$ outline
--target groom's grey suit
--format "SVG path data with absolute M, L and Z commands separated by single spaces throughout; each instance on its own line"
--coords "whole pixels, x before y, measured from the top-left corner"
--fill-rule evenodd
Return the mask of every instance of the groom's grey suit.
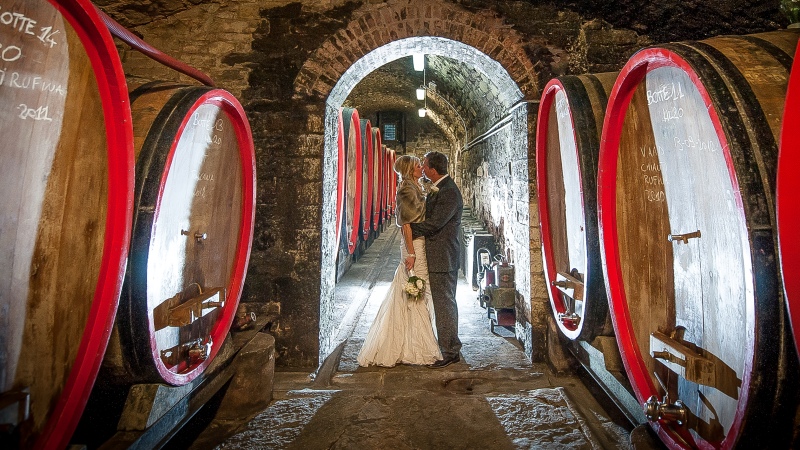
M 413 237 L 424 236 L 425 238 L 430 287 L 434 305 L 439 346 L 444 359 L 458 357 L 462 344 L 458 337 L 458 311 L 455 295 L 456 291 L 460 249 L 459 235 L 463 206 L 462 195 L 451 176 L 447 176 L 437 184 L 438 190 L 427 195 L 425 221 L 411 224 Z

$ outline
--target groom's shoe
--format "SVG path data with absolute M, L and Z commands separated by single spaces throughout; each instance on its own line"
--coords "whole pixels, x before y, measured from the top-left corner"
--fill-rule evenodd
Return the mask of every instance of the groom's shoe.
M 453 356 L 455 357 L 445 358 L 437 361 L 433 363 L 427 367 L 437 369 L 439 368 L 443 368 L 452 364 L 460 361 L 460 357 L 457 355 Z

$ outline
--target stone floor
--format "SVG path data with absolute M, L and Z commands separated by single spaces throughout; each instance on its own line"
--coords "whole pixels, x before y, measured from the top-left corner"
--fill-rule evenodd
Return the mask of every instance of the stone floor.
M 337 311 L 341 324 L 336 334 L 339 344 L 316 373 L 276 372 L 272 403 L 268 408 L 219 445 L 217 449 L 482 449 L 593 449 L 650 448 L 649 439 L 631 439 L 633 427 L 612 410 L 605 409 L 577 375 L 556 376 L 543 364 L 531 364 L 510 330 L 499 326 L 491 333 L 486 311 L 478 304 L 476 292 L 461 278 L 458 288 L 460 338 L 463 342 L 462 361 L 442 369 L 403 365 L 392 368 L 359 368 L 355 358 L 399 262 L 399 235 L 394 228 L 384 232 L 337 285 Z M 638 427 L 632 435 L 642 434 Z

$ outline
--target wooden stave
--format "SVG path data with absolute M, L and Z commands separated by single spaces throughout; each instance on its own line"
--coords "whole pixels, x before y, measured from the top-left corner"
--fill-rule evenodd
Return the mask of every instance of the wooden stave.
M 371 222 L 373 231 L 378 231 L 381 223 L 381 219 L 380 204 L 382 192 L 382 174 L 380 168 L 380 163 L 383 152 L 381 134 L 379 126 L 372 129 L 373 135 L 373 181 L 374 185 L 373 192 L 373 197 L 372 218 Z
M 776 198 L 776 213 L 781 271 L 786 303 L 795 344 L 795 349 L 800 355 L 800 282 L 794 274 L 800 273 L 800 245 L 795 232 L 800 226 L 800 212 L 796 207 L 794 198 L 800 190 L 800 178 L 793 173 L 795 168 L 800 167 L 800 160 L 796 149 L 800 147 L 800 70 L 794 69 L 790 75 L 780 139 L 780 146 L 777 165 Z
M 60 128 L 47 181 L 41 180 L 44 189 L 41 207 L 38 226 L 21 228 L 35 232 L 30 260 L 40 259 L 39 270 L 31 270 L 27 280 L 39 280 L 19 303 L 33 301 L 38 311 L 53 303 L 54 313 L 44 318 L 24 315 L 23 324 L 36 324 L 46 335 L 43 347 L 37 347 L 37 339 L 26 330 L 20 344 L 20 354 L 33 353 L 14 361 L 23 364 L 9 380 L 14 388 L 0 386 L 0 391 L 27 386 L 30 403 L 30 416 L 18 426 L 19 447 L 65 447 L 86 404 L 100 366 L 116 311 L 130 236 L 133 154 L 130 119 L 124 75 L 114 42 L 91 4 L 84 0 L 42 1 L 44 11 L 34 10 L 37 6 L 29 3 L 24 13 L 44 26 L 43 16 L 53 14 L 54 46 L 67 41 L 68 57 L 58 61 L 68 61 L 64 109 L 91 110 L 84 115 L 84 120 Z M 64 279 L 57 272 L 59 267 L 74 265 L 57 257 L 44 259 L 42 251 L 48 249 L 86 251 L 83 262 L 93 266 L 88 275 Z M 26 366 L 42 360 L 44 349 L 51 350 L 53 367 L 45 369 Z M 76 226 L 58 230 L 49 211 L 60 204 L 57 218 Z M 96 211 L 89 198 L 73 192 L 84 188 L 93 195 L 99 192 Z M 1 341 L 6 341 L 14 329 L 6 322 Z M 79 161 L 87 158 L 92 172 L 80 171 Z M 52 124 L 60 110 L 49 111 L 49 102 L 46 114 Z M 53 82 L 58 75 L 48 71 L 44 80 Z M 47 292 L 52 284 L 59 289 L 58 296 Z M 47 370 L 55 379 L 45 379 L 40 370 Z M 87 80 L 85 85 L 70 82 L 82 77 Z M 62 239 L 47 243 L 53 232 Z M 8 61 L 5 70 L 9 72 L 17 67 Z M 89 95 L 70 95 L 84 88 Z M 7 48 L 17 40 L 3 38 Z M 7 249 L 17 254 L 16 242 Z M 24 41 L 19 41 L 19 49 L 27 51 Z M 31 67 L 22 67 L 28 73 L 38 73 Z M 56 185 L 59 181 L 67 181 L 71 186 Z M 72 134 L 65 137 L 64 128 L 72 130 Z M 77 235 L 69 230 L 83 228 Z M 12 256 L 18 265 L 26 263 Z M 71 307 L 58 309 L 58 303 Z M 24 309 L 32 314 L 30 304 Z M 80 299 L 88 300 L 79 306 Z M 81 206 L 70 208 L 76 202 Z M 44 381 L 44 390 L 38 387 Z
M 373 190 L 375 189 L 373 167 L 374 154 L 373 139 L 373 129 L 370 121 L 366 119 L 360 119 L 362 143 L 362 162 L 363 166 L 362 175 L 361 208 L 361 219 L 360 224 L 361 240 L 366 241 L 369 239 L 371 227 Z
M 543 91 L 537 123 L 537 189 L 539 201 L 540 225 L 545 278 L 548 286 L 548 294 L 556 323 L 560 331 L 571 340 L 581 339 L 589 341 L 599 335 L 613 334 L 613 330 L 609 330 L 610 319 L 600 252 L 597 212 L 596 178 L 602 125 L 609 94 L 618 73 L 606 73 L 561 77 L 551 80 Z M 552 125 L 548 122 L 555 103 L 555 96 L 558 91 L 564 92 L 571 106 L 573 129 L 578 157 L 578 175 L 584 216 L 586 272 L 584 276 L 584 304 L 580 315 L 583 320 L 575 327 L 571 327 L 559 320 L 558 314 L 567 310 L 559 290 L 550 283 L 555 280 L 556 264 L 555 250 L 558 245 L 553 243 L 548 198 L 548 182 L 559 182 L 548 176 L 547 162 L 551 159 L 560 158 L 560 154 L 549 158 L 548 138 Z
M 250 126 L 242 107 L 232 95 L 225 90 L 163 82 L 154 82 L 143 85 L 131 93 L 137 157 L 135 200 L 137 210 L 134 218 L 129 263 L 111 344 L 104 360 L 104 380 L 110 383 L 126 385 L 145 382 L 165 383 L 177 386 L 185 385 L 201 375 L 210 364 L 220 349 L 233 321 L 241 294 L 250 253 L 255 216 L 254 198 L 255 188 L 255 156 Z M 162 349 L 156 341 L 153 311 L 148 305 L 148 262 L 151 242 L 158 227 L 158 216 L 177 149 L 193 115 L 206 106 L 218 107 L 228 120 L 238 144 L 238 156 L 241 170 L 240 201 L 241 221 L 236 229 L 238 235 L 228 249 L 237 255 L 231 258 L 225 282 L 226 304 L 215 317 L 210 333 L 213 343 L 210 354 L 202 362 L 190 365 L 189 370 L 174 372 L 164 364 L 159 353 Z
M 656 391 L 644 365 L 638 345 L 631 345 L 630 318 L 620 292 L 619 256 L 615 250 L 620 239 L 613 225 L 617 207 L 612 203 L 617 162 L 611 158 L 619 145 L 619 130 L 638 83 L 651 70 L 670 65 L 686 68 L 695 85 L 700 87 L 719 136 L 731 138 L 731 145 L 748 153 L 751 146 L 768 145 L 771 137 L 764 138 L 763 133 L 754 138 L 755 143 L 748 140 L 744 126 L 731 124 L 736 113 L 720 106 L 718 97 L 724 95 L 733 98 L 728 91 L 730 80 L 721 81 L 725 76 L 735 78 L 733 73 L 727 73 L 724 68 L 717 74 L 719 60 L 712 63 L 703 60 L 719 55 L 737 53 L 738 48 L 729 48 L 719 51 L 714 46 L 725 48 L 724 39 L 743 39 L 735 36 L 709 39 L 698 43 L 678 43 L 642 50 L 629 60 L 615 84 L 604 124 L 598 201 L 600 216 L 603 264 L 614 325 L 626 369 L 639 400 Z M 750 240 L 752 257 L 756 282 L 758 315 L 755 339 L 763 350 L 757 353 L 744 378 L 749 390 L 742 395 L 749 401 L 738 406 L 731 431 L 719 445 L 725 448 L 742 445 L 747 446 L 782 445 L 787 438 L 784 432 L 769 436 L 776 442 L 769 443 L 758 430 L 766 426 L 784 431 L 791 425 L 785 418 L 792 414 L 780 400 L 795 395 L 794 388 L 781 383 L 782 375 L 776 375 L 775 366 L 786 371 L 787 364 L 793 366 L 792 361 L 786 359 L 785 323 L 775 280 L 775 243 L 770 231 L 763 232 L 763 228 L 774 229 L 774 221 L 766 200 L 770 193 L 770 180 L 762 175 L 770 172 L 770 158 L 749 156 L 727 159 L 727 164 L 743 182 L 738 184 L 746 192 L 762 191 L 760 195 L 743 195 L 748 199 L 739 206 L 747 212 L 748 228 L 761 228 Z M 686 448 L 692 440 L 687 432 L 678 432 L 660 421 L 649 423 L 670 448 Z M 774 42 L 775 35 L 783 32 L 755 34 L 756 41 Z M 752 176 L 743 168 L 747 162 L 762 165 L 755 172 L 761 176 Z M 702 75 L 698 77 L 691 68 L 696 65 L 705 66 L 705 71 L 697 69 Z M 780 112 L 772 111 L 764 117 L 781 117 Z M 715 79 L 715 83 L 701 83 L 699 79 Z M 787 66 L 777 58 L 774 67 Z M 789 33 L 789 40 L 796 42 L 796 33 Z M 709 445 L 704 439 L 694 445 Z M 772 47 L 793 48 L 786 44 Z M 739 108 L 749 109 L 747 105 L 737 104 Z M 717 116 L 717 109 L 722 109 L 721 116 Z M 756 380 L 750 385 L 751 374 Z M 768 55 L 774 48 L 763 52 Z M 707 93 L 704 86 L 710 86 Z
M 344 108 L 342 112 L 344 123 L 344 139 L 346 151 L 346 170 L 347 188 L 345 192 L 344 211 L 345 228 L 344 237 L 349 255 L 353 254 L 359 241 L 359 236 L 361 184 L 362 182 L 361 171 L 363 155 L 361 144 L 361 136 L 360 119 L 357 109 L 351 108 Z

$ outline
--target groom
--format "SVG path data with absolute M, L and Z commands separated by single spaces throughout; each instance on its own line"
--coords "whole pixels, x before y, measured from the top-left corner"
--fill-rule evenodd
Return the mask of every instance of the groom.
M 426 251 L 429 275 L 429 284 L 433 300 L 438 341 L 443 357 L 428 367 L 441 368 L 460 361 L 459 355 L 462 344 L 458 337 L 458 312 L 456 299 L 457 275 L 459 263 L 460 243 L 458 239 L 463 207 L 462 196 L 453 179 L 448 174 L 448 158 L 440 152 L 433 151 L 425 154 L 422 168 L 425 176 L 434 183 L 427 197 L 425 220 L 419 223 L 411 223 L 413 238 L 423 235 L 426 239 Z

